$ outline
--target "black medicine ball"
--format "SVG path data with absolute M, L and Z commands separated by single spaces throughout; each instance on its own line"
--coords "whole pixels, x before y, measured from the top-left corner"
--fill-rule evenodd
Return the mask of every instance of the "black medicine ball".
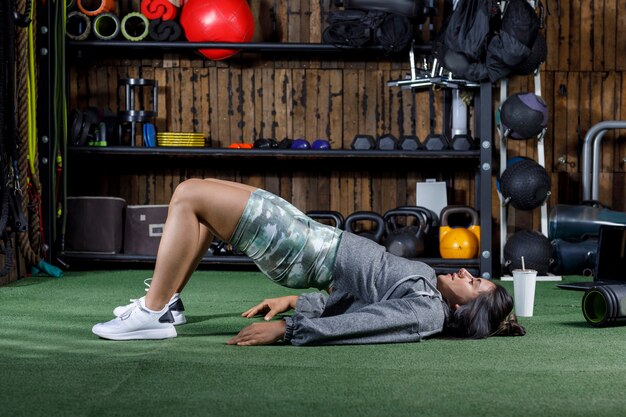
M 551 193 L 551 180 L 544 167 L 533 160 L 525 158 L 508 166 L 503 173 L 500 179 L 500 190 L 506 202 L 510 202 L 516 209 L 523 210 L 531 210 L 540 206 L 545 202 Z
M 501 106 L 500 115 L 501 123 L 510 138 L 515 139 L 527 139 L 537 136 L 547 126 L 548 120 L 548 113 L 546 104 L 540 97 L 532 93 L 520 93 L 509 96 Z
M 511 273 L 515 269 L 522 269 L 521 257 L 524 256 L 524 265 L 526 269 L 532 269 L 536 270 L 538 275 L 546 275 L 552 262 L 551 256 L 552 250 L 551 244 L 548 238 L 538 231 L 525 230 L 514 233 L 507 241 L 504 247 L 503 253 L 504 257 L 504 264 Z

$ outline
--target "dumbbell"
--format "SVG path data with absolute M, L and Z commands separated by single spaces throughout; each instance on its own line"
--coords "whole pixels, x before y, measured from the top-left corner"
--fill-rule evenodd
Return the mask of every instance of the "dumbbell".
M 398 144 L 398 149 L 409 151 L 415 151 L 421 149 L 422 147 L 419 137 L 415 135 L 404 135 L 399 138 Z
M 375 148 L 376 142 L 373 136 L 369 135 L 361 134 L 356 134 L 352 142 L 351 148 L 355 150 L 371 150 Z
M 471 150 L 475 148 L 475 142 L 473 138 L 468 134 L 458 134 L 453 137 L 450 145 L 453 150 L 457 150 L 464 151 Z
M 284 139 L 282 139 L 278 144 L 278 148 L 281 149 L 290 149 L 294 140 L 287 138 Z
M 322 139 L 317 139 L 311 144 L 311 148 L 315 150 L 329 150 L 330 148 L 330 143 L 328 140 Z
M 278 143 L 273 139 L 269 139 L 262 138 L 255 140 L 253 144 L 253 148 L 260 149 L 273 149 L 278 148 Z
M 310 144 L 307 140 L 302 138 L 297 138 L 299 139 L 294 139 L 291 144 L 291 149 L 300 150 L 307 150 L 311 148 Z
M 423 145 L 426 150 L 436 151 L 447 150 L 449 147 L 449 142 L 445 134 L 438 134 L 430 133 L 425 139 Z
M 398 141 L 396 137 L 391 134 L 384 134 L 386 135 L 379 136 L 376 141 L 376 148 L 379 150 L 396 150 L 398 145 Z

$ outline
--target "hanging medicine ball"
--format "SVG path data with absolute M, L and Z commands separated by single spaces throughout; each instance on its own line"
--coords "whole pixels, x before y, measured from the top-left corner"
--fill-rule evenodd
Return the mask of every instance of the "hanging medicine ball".
M 500 190 L 505 200 L 505 204 L 510 203 L 517 209 L 522 210 L 531 210 L 540 206 L 547 200 L 551 193 L 551 180 L 544 167 L 533 160 L 525 158 L 519 158 L 513 163 L 508 165 L 501 177 L 499 182 L 500 186 Z
M 542 98 L 532 93 L 519 93 L 508 97 L 501 106 L 500 113 L 500 121 L 507 136 L 513 139 L 528 139 L 537 136 L 547 126 L 548 120 L 548 114 L 547 107 Z
M 510 273 L 515 269 L 522 269 L 521 257 L 524 256 L 524 265 L 526 269 L 532 269 L 536 270 L 538 275 L 546 275 L 552 262 L 551 256 L 552 250 L 551 244 L 548 238 L 538 231 L 525 230 L 514 233 L 507 241 L 504 247 L 504 264 Z

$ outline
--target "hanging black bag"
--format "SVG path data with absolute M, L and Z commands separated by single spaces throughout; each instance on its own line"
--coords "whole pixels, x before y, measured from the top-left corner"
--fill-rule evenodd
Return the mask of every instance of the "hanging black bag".
M 382 46 L 386 52 L 398 52 L 404 50 L 410 44 L 413 37 L 413 26 L 407 17 L 396 14 L 388 14 L 377 28 L 375 33 L 376 43 Z
M 368 13 L 360 10 L 343 10 L 331 13 L 328 20 L 329 25 L 324 31 L 322 35 L 323 42 L 339 47 L 350 47 L 359 48 L 371 44 L 372 40 L 372 31 L 369 25 L 363 21 L 367 18 Z

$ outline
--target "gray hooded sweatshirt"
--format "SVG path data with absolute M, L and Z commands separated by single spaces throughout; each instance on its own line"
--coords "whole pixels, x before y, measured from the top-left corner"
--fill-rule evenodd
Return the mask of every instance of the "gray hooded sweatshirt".
M 286 330 L 284 341 L 296 345 L 388 343 L 399 342 L 415 342 L 442 331 L 448 309 L 436 286 L 436 276 L 434 270 L 424 263 L 395 256 L 387 252 L 384 247 L 372 241 L 344 231 L 337 251 L 330 295 L 317 292 L 304 294 L 299 297 L 293 316 L 286 318 Z

